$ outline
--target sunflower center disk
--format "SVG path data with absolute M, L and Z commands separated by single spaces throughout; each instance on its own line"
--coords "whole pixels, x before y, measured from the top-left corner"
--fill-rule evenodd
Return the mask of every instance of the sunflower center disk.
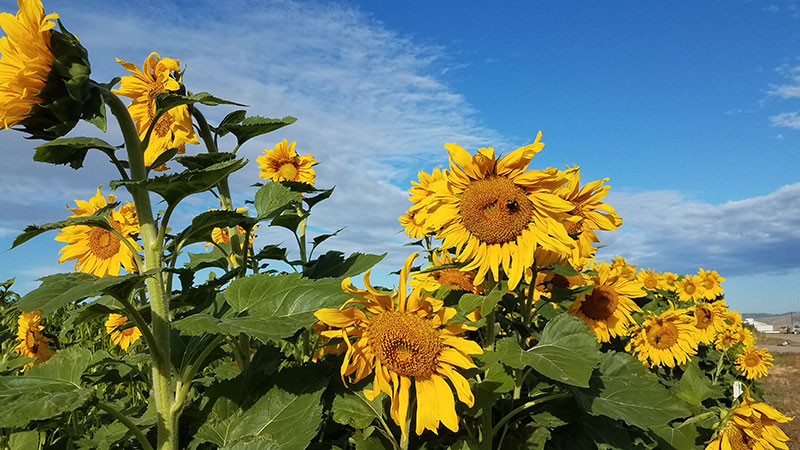
M 104 229 L 93 227 L 89 233 L 89 247 L 94 255 L 101 259 L 107 259 L 117 254 L 120 248 L 121 241 L 109 231 Z
M 447 286 L 454 290 L 467 291 L 472 291 L 474 287 L 473 282 L 475 275 L 473 272 L 466 272 L 453 268 L 449 269 L 445 269 L 437 271 L 431 273 L 434 279 L 442 285 Z
M 594 320 L 605 320 L 612 316 L 618 307 L 619 301 L 618 295 L 613 288 L 605 286 L 596 286 L 581 304 L 580 309 L 584 315 Z
M 158 137 L 163 138 L 170 132 L 171 125 L 173 124 L 174 120 L 173 116 L 168 112 L 162 115 L 156 123 L 154 127 L 154 132 Z
M 428 377 L 434 373 L 437 367 L 439 355 L 443 349 L 443 345 L 436 331 L 429 322 L 411 314 L 394 311 L 386 311 L 372 318 L 366 333 L 367 339 L 371 342 L 379 361 L 389 370 L 405 376 Z
M 659 349 L 668 349 L 674 346 L 678 340 L 678 328 L 673 324 L 668 322 L 658 324 L 652 329 L 648 335 L 648 340 L 653 347 Z
M 760 357 L 756 354 L 752 353 L 749 353 L 745 358 L 744 362 L 747 367 L 756 367 L 760 365 L 762 361 Z
M 512 241 L 521 234 L 530 222 L 533 215 L 534 207 L 531 201 L 527 197 L 524 190 L 507 178 L 499 177 L 491 177 L 484 179 L 474 180 L 464 192 L 461 199 L 460 214 L 465 228 L 482 241 L 488 244 L 500 244 Z
M 279 167 L 278 171 L 281 175 L 283 177 L 290 180 L 294 180 L 298 174 L 298 168 L 294 164 L 290 163 L 284 163 Z

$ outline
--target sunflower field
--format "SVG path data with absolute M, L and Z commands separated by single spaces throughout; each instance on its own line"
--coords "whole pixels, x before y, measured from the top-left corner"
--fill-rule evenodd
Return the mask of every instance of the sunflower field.
M 545 148 L 540 135 L 529 145 L 502 154 L 489 147 L 472 151 L 446 143 L 441 167 L 421 171 L 409 190 L 410 207 L 399 220 L 412 248 L 392 288 L 372 284 L 369 271 L 385 255 L 314 251 L 338 232 L 311 236 L 307 228 L 313 208 L 335 192 L 315 185 L 316 159 L 295 142 L 280 141 L 257 158 L 261 180 L 253 180 L 252 199 L 233 199 L 227 178 L 249 162 L 236 154 L 250 140 L 294 123 L 295 117 L 272 118 L 250 115 L 243 105 L 185 87 L 181 61 L 153 53 L 140 65 L 119 59 L 121 77 L 103 83 L 92 80 L 88 52 L 38 0 L 18 0 L 19 12 L 0 14 L 0 114 L 4 126 L 44 142 L 34 148 L 33 160 L 80 169 L 87 157 L 109 160 L 109 182 L 88 199 L 76 199 L 59 222 L 29 226 L 14 240 L 12 249 L 49 231 L 63 245 L 57 259 L 72 270 L 43 277 L 39 287 L 20 297 L 10 279 L 0 285 L 0 449 L 125 449 L 332 450 L 625 449 L 729 450 L 790 448 L 779 424 L 792 420 L 764 402 L 758 382 L 773 365 L 769 350 L 757 348 L 740 315 L 726 306 L 719 273 L 700 268 L 697 274 L 672 274 L 630 265 L 623 257 L 603 262 L 594 257 L 600 243 L 596 230 L 614 231 L 623 221 L 605 200 L 608 179 L 580 183 L 580 167 L 536 168 L 535 155 Z M 118 126 L 125 142 L 116 145 L 97 137 L 65 137 L 81 119 L 104 131 L 109 124 Z M 254 233 L 269 237 L 278 227 L 293 233 L 297 246 L 253 248 Z M 209 200 L 208 209 L 182 224 L 170 219 L 178 206 L 189 197 Z M 212 107 L 233 109 L 219 123 L 209 123 L 202 110 Z

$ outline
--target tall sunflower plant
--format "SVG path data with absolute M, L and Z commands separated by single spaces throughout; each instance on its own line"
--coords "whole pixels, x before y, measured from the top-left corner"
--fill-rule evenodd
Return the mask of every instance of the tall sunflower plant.
M 756 346 L 751 332 L 725 303 L 721 276 L 711 269 L 683 275 L 638 268 L 619 256 L 612 261 L 597 260 L 598 231 L 615 231 L 623 221 L 605 200 L 608 179 L 581 183 L 579 166 L 537 169 L 534 156 L 545 148 L 539 132 L 533 143 L 501 155 L 491 147 L 472 151 L 447 143 L 446 167 L 421 172 L 408 191 L 411 205 L 399 221 L 419 251 L 406 256 L 393 288 L 373 284 L 370 270 L 384 255 L 319 250 L 341 230 L 312 235 L 309 223 L 312 209 L 334 193 L 315 186 L 317 160 L 296 142 L 270 140 L 264 135 L 294 123 L 294 117 L 272 118 L 250 115 L 243 105 L 186 88 L 180 60 L 152 52 L 141 65 L 119 58 L 120 77 L 105 83 L 92 81 L 88 52 L 38 0 L 20 0 L 17 14 L 0 14 L 0 115 L 5 126 L 46 142 L 36 146 L 33 160 L 80 169 L 87 158 L 108 159 L 111 181 L 68 207 L 63 221 L 27 227 L 14 241 L 12 249 L 51 230 L 62 247 L 56 258 L 70 270 L 41 278 L 39 287 L 20 297 L 11 290 L 13 279 L 1 284 L 0 447 L 15 449 L 357 449 L 789 449 L 781 425 L 791 419 L 764 402 L 757 380 L 769 373 L 773 356 Z M 253 179 L 252 199 L 234 199 L 228 177 L 247 166 L 238 150 L 263 140 L 271 142 L 257 159 L 261 183 Z M 89 121 L 105 132 L 109 110 L 124 142 L 67 135 L 79 120 Z M 278 243 L 290 236 L 291 248 Z

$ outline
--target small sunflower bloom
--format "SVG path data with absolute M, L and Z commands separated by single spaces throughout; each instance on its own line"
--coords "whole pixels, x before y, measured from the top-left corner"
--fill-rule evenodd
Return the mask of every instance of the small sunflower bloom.
M 687 315 L 685 309 L 677 309 L 671 304 L 669 309 L 656 316 L 652 312 L 627 345 L 626 350 L 631 352 L 647 367 L 659 366 L 672 367 L 686 363 L 698 352 L 698 332 L 693 323 L 693 318 Z
M 700 268 L 698 276 L 699 276 L 703 290 L 704 298 L 708 300 L 713 300 L 723 293 L 723 289 L 720 284 L 725 281 L 725 278 L 720 276 L 716 271 L 707 270 Z
M 477 367 L 469 355 L 483 353 L 478 344 L 458 335 L 472 327 L 448 322 L 457 313 L 453 308 L 443 307 L 443 302 L 425 294 L 419 287 L 407 295 L 407 284 L 412 263 L 417 254 L 408 257 L 401 271 L 398 289 L 394 295 L 376 290 L 369 282 L 369 270 L 364 276 L 365 291 L 352 287 L 349 278 L 343 281 L 342 290 L 355 296 L 338 309 L 320 309 L 314 316 L 331 329 L 322 332 L 323 337 L 341 337 L 348 347 L 340 371 L 343 382 L 348 378 L 353 384 L 373 373 L 373 386 L 363 392 L 370 401 L 383 392 L 391 398 L 390 417 L 400 426 L 403 437 L 408 435 L 407 423 L 412 385 L 416 393 L 416 435 L 427 429 L 436 433 L 440 424 L 455 432 L 460 427 L 451 385 L 455 388 L 458 399 L 470 407 L 474 404 L 474 396 L 467 380 L 457 370 Z
M 20 342 L 14 347 L 17 352 L 24 356 L 35 357 L 36 361 L 26 364 L 22 370 L 26 370 L 34 365 L 47 361 L 55 352 L 49 346 L 50 339 L 42 334 L 42 328 L 40 324 L 41 314 L 41 310 L 29 313 L 21 313 L 18 319 L 18 326 L 16 340 Z
M 572 203 L 574 207 L 568 214 L 575 220 L 564 221 L 564 225 L 570 235 L 577 236 L 576 254 L 574 258 L 579 260 L 585 258 L 590 258 L 596 250 L 595 243 L 602 244 L 594 230 L 610 231 L 618 229 L 622 225 L 622 220 L 611 206 L 601 201 L 608 193 L 610 186 L 602 186 L 609 178 L 593 181 L 581 187 L 579 167 L 575 166 L 566 171 L 567 181 L 565 186 L 554 189 L 553 193 L 563 199 Z
M 256 159 L 260 169 L 259 177 L 265 179 L 275 181 L 289 181 L 300 182 L 313 185 L 315 180 L 315 172 L 312 167 L 318 163 L 311 154 L 299 156 L 295 151 L 296 142 L 294 141 L 289 144 L 285 138 L 282 142 L 277 143 L 273 150 L 267 149 L 263 150 L 263 154 Z
M 705 295 L 702 286 L 702 281 L 700 277 L 696 275 L 683 275 L 685 276 L 678 281 L 677 292 L 679 301 L 686 301 L 703 299 Z
M 642 269 L 637 273 L 637 278 L 643 285 L 645 290 L 654 290 L 660 286 L 661 277 L 659 273 L 656 272 L 652 269 Z
M 117 235 L 103 228 L 81 225 L 66 227 L 59 232 L 54 240 L 68 244 L 60 250 L 59 263 L 75 260 L 75 271 L 90 273 L 100 277 L 108 275 L 118 276 L 121 268 L 131 274 L 137 270 L 133 253 L 128 246 L 123 243 Z M 133 237 L 139 230 L 139 225 L 135 215 L 135 210 L 131 204 L 126 204 L 111 212 L 109 220 L 113 228 L 127 239 L 129 244 L 138 251 L 142 250 Z M 87 201 L 75 200 L 77 208 L 66 207 L 75 215 L 69 217 L 89 216 L 115 200 L 115 196 L 102 197 L 100 185 L 98 187 L 96 195 Z
M 678 275 L 674 273 L 670 272 L 665 272 L 661 274 L 659 282 L 659 288 L 666 291 L 671 292 L 677 292 L 678 286 Z
M 722 426 L 716 437 L 706 446 L 704 450 L 771 450 L 780 449 L 789 450 L 787 444 L 789 437 L 779 428 L 778 423 L 786 423 L 794 419 L 783 414 L 773 407 L 763 402 L 754 403 L 752 398 L 746 395 L 739 406 L 732 411 L 728 419 Z
M 735 363 L 737 368 L 746 378 L 751 380 L 760 378 L 768 375 L 769 368 L 773 366 L 773 357 L 767 348 L 759 349 L 752 346 L 747 348 L 740 354 L 736 358 Z
M 135 342 L 140 338 L 142 334 L 138 327 L 120 328 L 129 320 L 125 316 L 118 314 L 109 314 L 106 322 L 105 323 L 106 333 L 110 336 L 112 343 L 119 346 L 125 351 Z
M 723 333 L 728 327 L 725 321 L 727 310 L 727 306 L 723 300 L 710 303 L 699 303 L 689 308 L 688 313 L 695 318 L 694 324 L 698 331 L 698 338 L 700 342 L 706 343 L 710 343 L 714 341 L 717 335 Z
M 555 169 L 527 170 L 531 160 L 544 146 L 539 132 L 534 143 L 517 149 L 502 157 L 497 157 L 493 148 L 480 148 L 473 156 L 457 144 L 446 144 L 450 161 L 449 171 L 440 180 L 432 175 L 430 184 L 425 188 L 433 194 L 425 195 L 414 208 L 424 209 L 427 213 L 424 222 L 426 228 L 436 232 L 435 237 L 443 240 L 442 248 L 456 248 L 455 261 L 467 263 L 461 270 L 465 271 L 478 270 L 473 284 L 481 284 L 489 273 L 499 282 L 501 267 L 508 279 L 509 289 L 514 289 L 522 279 L 526 269 L 533 265 L 535 248 L 541 247 L 569 256 L 573 253 L 574 241 L 568 234 L 562 223 L 576 206 L 550 192 L 566 183 L 565 174 Z
M 622 267 L 613 268 L 604 261 L 597 265 L 592 265 L 597 274 L 588 278 L 586 284 L 593 284 L 594 288 L 590 292 L 579 295 L 567 311 L 585 321 L 595 334 L 598 342 L 610 342 L 612 337 L 623 336 L 628 334 L 629 327 L 633 322 L 632 312 L 643 312 L 632 299 L 643 295 L 642 283 L 635 279 L 626 278 L 622 274 Z
M 612 260 L 611 267 L 614 268 L 618 268 L 622 277 L 630 279 L 636 279 L 638 265 L 634 265 L 627 263 L 626 259 L 621 256 L 617 256 Z
M 161 58 L 158 53 L 153 52 L 145 60 L 141 69 L 135 64 L 118 59 L 115 60 L 133 75 L 122 76 L 120 83 L 120 88 L 111 92 L 133 99 L 127 108 L 134 122 L 140 139 L 144 139 L 155 118 L 156 109 L 155 100 L 156 94 L 167 92 L 177 93 L 182 88 L 181 84 L 174 76 L 180 69 L 180 61 L 170 58 Z M 150 167 L 163 152 L 175 148 L 180 153 L 185 153 L 185 144 L 198 144 L 198 140 L 193 127 L 188 105 L 180 105 L 164 113 L 155 124 L 144 153 L 145 166 Z M 153 170 L 166 170 L 166 165 L 161 165 Z
M 484 291 L 480 285 L 475 286 L 473 282 L 475 275 L 475 271 L 465 272 L 456 267 L 442 269 L 429 272 L 424 272 L 443 266 L 450 265 L 454 263 L 451 253 L 447 250 L 438 250 L 433 253 L 433 259 L 432 263 L 419 272 L 411 273 L 411 278 L 409 282 L 413 288 L 419 287 L 429 292 L 434 292 L 443 286 L 455 291 L 471 292 L 476 294 L 480 294 Z

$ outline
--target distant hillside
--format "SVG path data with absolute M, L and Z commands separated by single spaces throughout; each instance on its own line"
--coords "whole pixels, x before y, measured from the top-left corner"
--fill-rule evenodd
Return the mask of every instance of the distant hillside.
M 787 326 L 791 326 L 792 322 L 792 315 L 795 325 L 800 325 L 800 312 L 794 312 L 788 313 L 781 314 L 751 313 L 743 313 L 741 314 L 743 318 L 752 318 L 764 323 L 772 325 L 776 328 Z

